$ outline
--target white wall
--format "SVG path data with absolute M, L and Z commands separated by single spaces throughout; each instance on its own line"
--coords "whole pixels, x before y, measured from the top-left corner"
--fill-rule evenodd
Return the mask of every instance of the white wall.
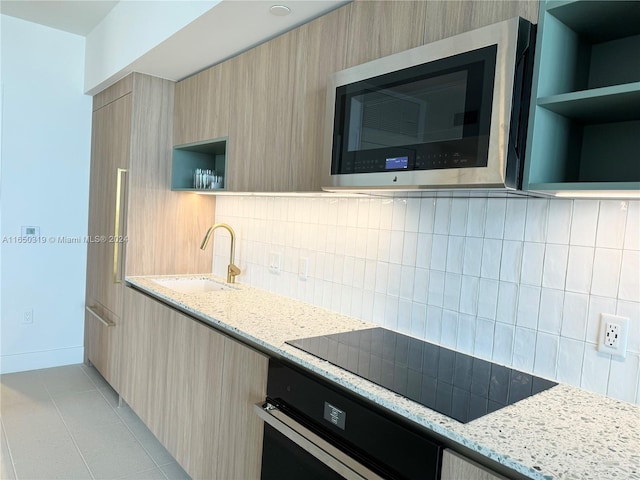
M 86 258 L 86 244 L 64 244 L 51 241 L 59 236 L 83 236 L 87 230 L 88 184 L 90 150 L 91 98 L 83 94 L 84 55 L 84 38 L 11 17 L 1 15 L 2 110 L 1 184 L 1 307 L 0 370 L 4 373 L 81 362 L 83 357 L 83 317 Z M 21 226 L 40 226 L 40 234 L 48 242 L 37 244 L 16 244 L 13 239 L 21 235 Z M 33 309 L 34 320 L 32 325 L 20 324 L 27 309 Z
M 493 361 L 633 403 L 640 402 L 640 201 L 612 201 L 543 199 L 409 198 L 384 199 L 372 198 L 217 197 L 216 220 L 230 223 L 238 235 L 237 263 L 244 272 L 237 281 L 302 300 Z M 628 353 L 624 363 L 596 351 L 600 312 L 630 317 Z M 224 277 L 228 260 L 228 236 L 219 233 L 215 240 L 214 273 Z M 275 275 L 268 270 L 270 252 L 283 253 L 283 273 Z M 309 278 L 301 281 L 298 276 L 299 258 L 309 258 Z
M 216 5 L 221 0 L 175 1 L 121 1 L 111 11 L 87 36 L 86 53 L 85 84 L 84 89 L 88 92 L 97 93 L 110 84 L 131 72 L 130 65 L 145 54 Z

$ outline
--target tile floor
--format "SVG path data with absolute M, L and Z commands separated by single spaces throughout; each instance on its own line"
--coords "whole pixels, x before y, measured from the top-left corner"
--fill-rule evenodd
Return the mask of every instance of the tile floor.
M 0 375 L 0 418 L 1 424 L 0 479 L 33 480 L 71 479 L 181 480 L 190 478 L 127 405 L 118 408 L 118 396 L 94 368 L 82 364 L 40 370 Z

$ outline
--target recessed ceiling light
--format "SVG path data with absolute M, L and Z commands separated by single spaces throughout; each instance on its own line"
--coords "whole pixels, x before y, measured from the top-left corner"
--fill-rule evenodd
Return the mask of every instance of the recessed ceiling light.
M 288 7 L 284 5 L 274 5 L 270 7 L 270 13 L 276 16 L 285 16 L 290 14 L 292 10 Z

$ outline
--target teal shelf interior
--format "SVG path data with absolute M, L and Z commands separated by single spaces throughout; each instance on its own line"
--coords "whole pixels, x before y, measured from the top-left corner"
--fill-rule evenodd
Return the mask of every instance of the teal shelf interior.
M 194 174 L 197 169 L 202 169 L 215 171 L 217 175 L 222 176 L 226 181 L 226 148 L 227 138 L 213 140 L 183 145 L 174 146 L 172 158 L 172 174 L 171 189 L 178 191 L 202 191 L 204 190 L 194 188 Z M 221 190 L 224 190 L 224 182 Z
M 538 36 L 536 72 L 524 188 L 533 191 L 592 190 L 640 190 L 640 85 L 640 1 L 625 1 L 553 0 L 541 4 Z

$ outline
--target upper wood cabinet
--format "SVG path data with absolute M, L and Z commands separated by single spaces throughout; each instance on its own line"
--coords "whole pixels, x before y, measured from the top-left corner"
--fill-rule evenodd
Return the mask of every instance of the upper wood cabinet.
M 116 377 L 115 371 L 100 359 L 109 357 L 104 349 L 118 355 L 118 331 L 123 321 L 123 280 L 126 275 L 190 273 L 211 272 L 212 251 L 201 252 L 199 244 L 214 216 L 215 198 L 170 192 L 171 160 L 174 98 L 174 82 L 139 74 L 132 74 L 94 97 L 91 157 L 87 261 L 86 306 L 92 309 L 86 316 L 85 355 L 111 383 Z M 117 331 L 108 334 L 102 328 Z M 110 359 L 111 366 L 118 362 Z
M 421 1 L 355 1 L 224 62 L 178 83 L 176 89 L 175 146 L 227 137 L 225 190 L 235 192 L 276 192 L 321 191 L 326 107 L 326 88 L 328 76 L 342 69 L 518 15 L 533 21 L 537 18 L 538 1 Z

